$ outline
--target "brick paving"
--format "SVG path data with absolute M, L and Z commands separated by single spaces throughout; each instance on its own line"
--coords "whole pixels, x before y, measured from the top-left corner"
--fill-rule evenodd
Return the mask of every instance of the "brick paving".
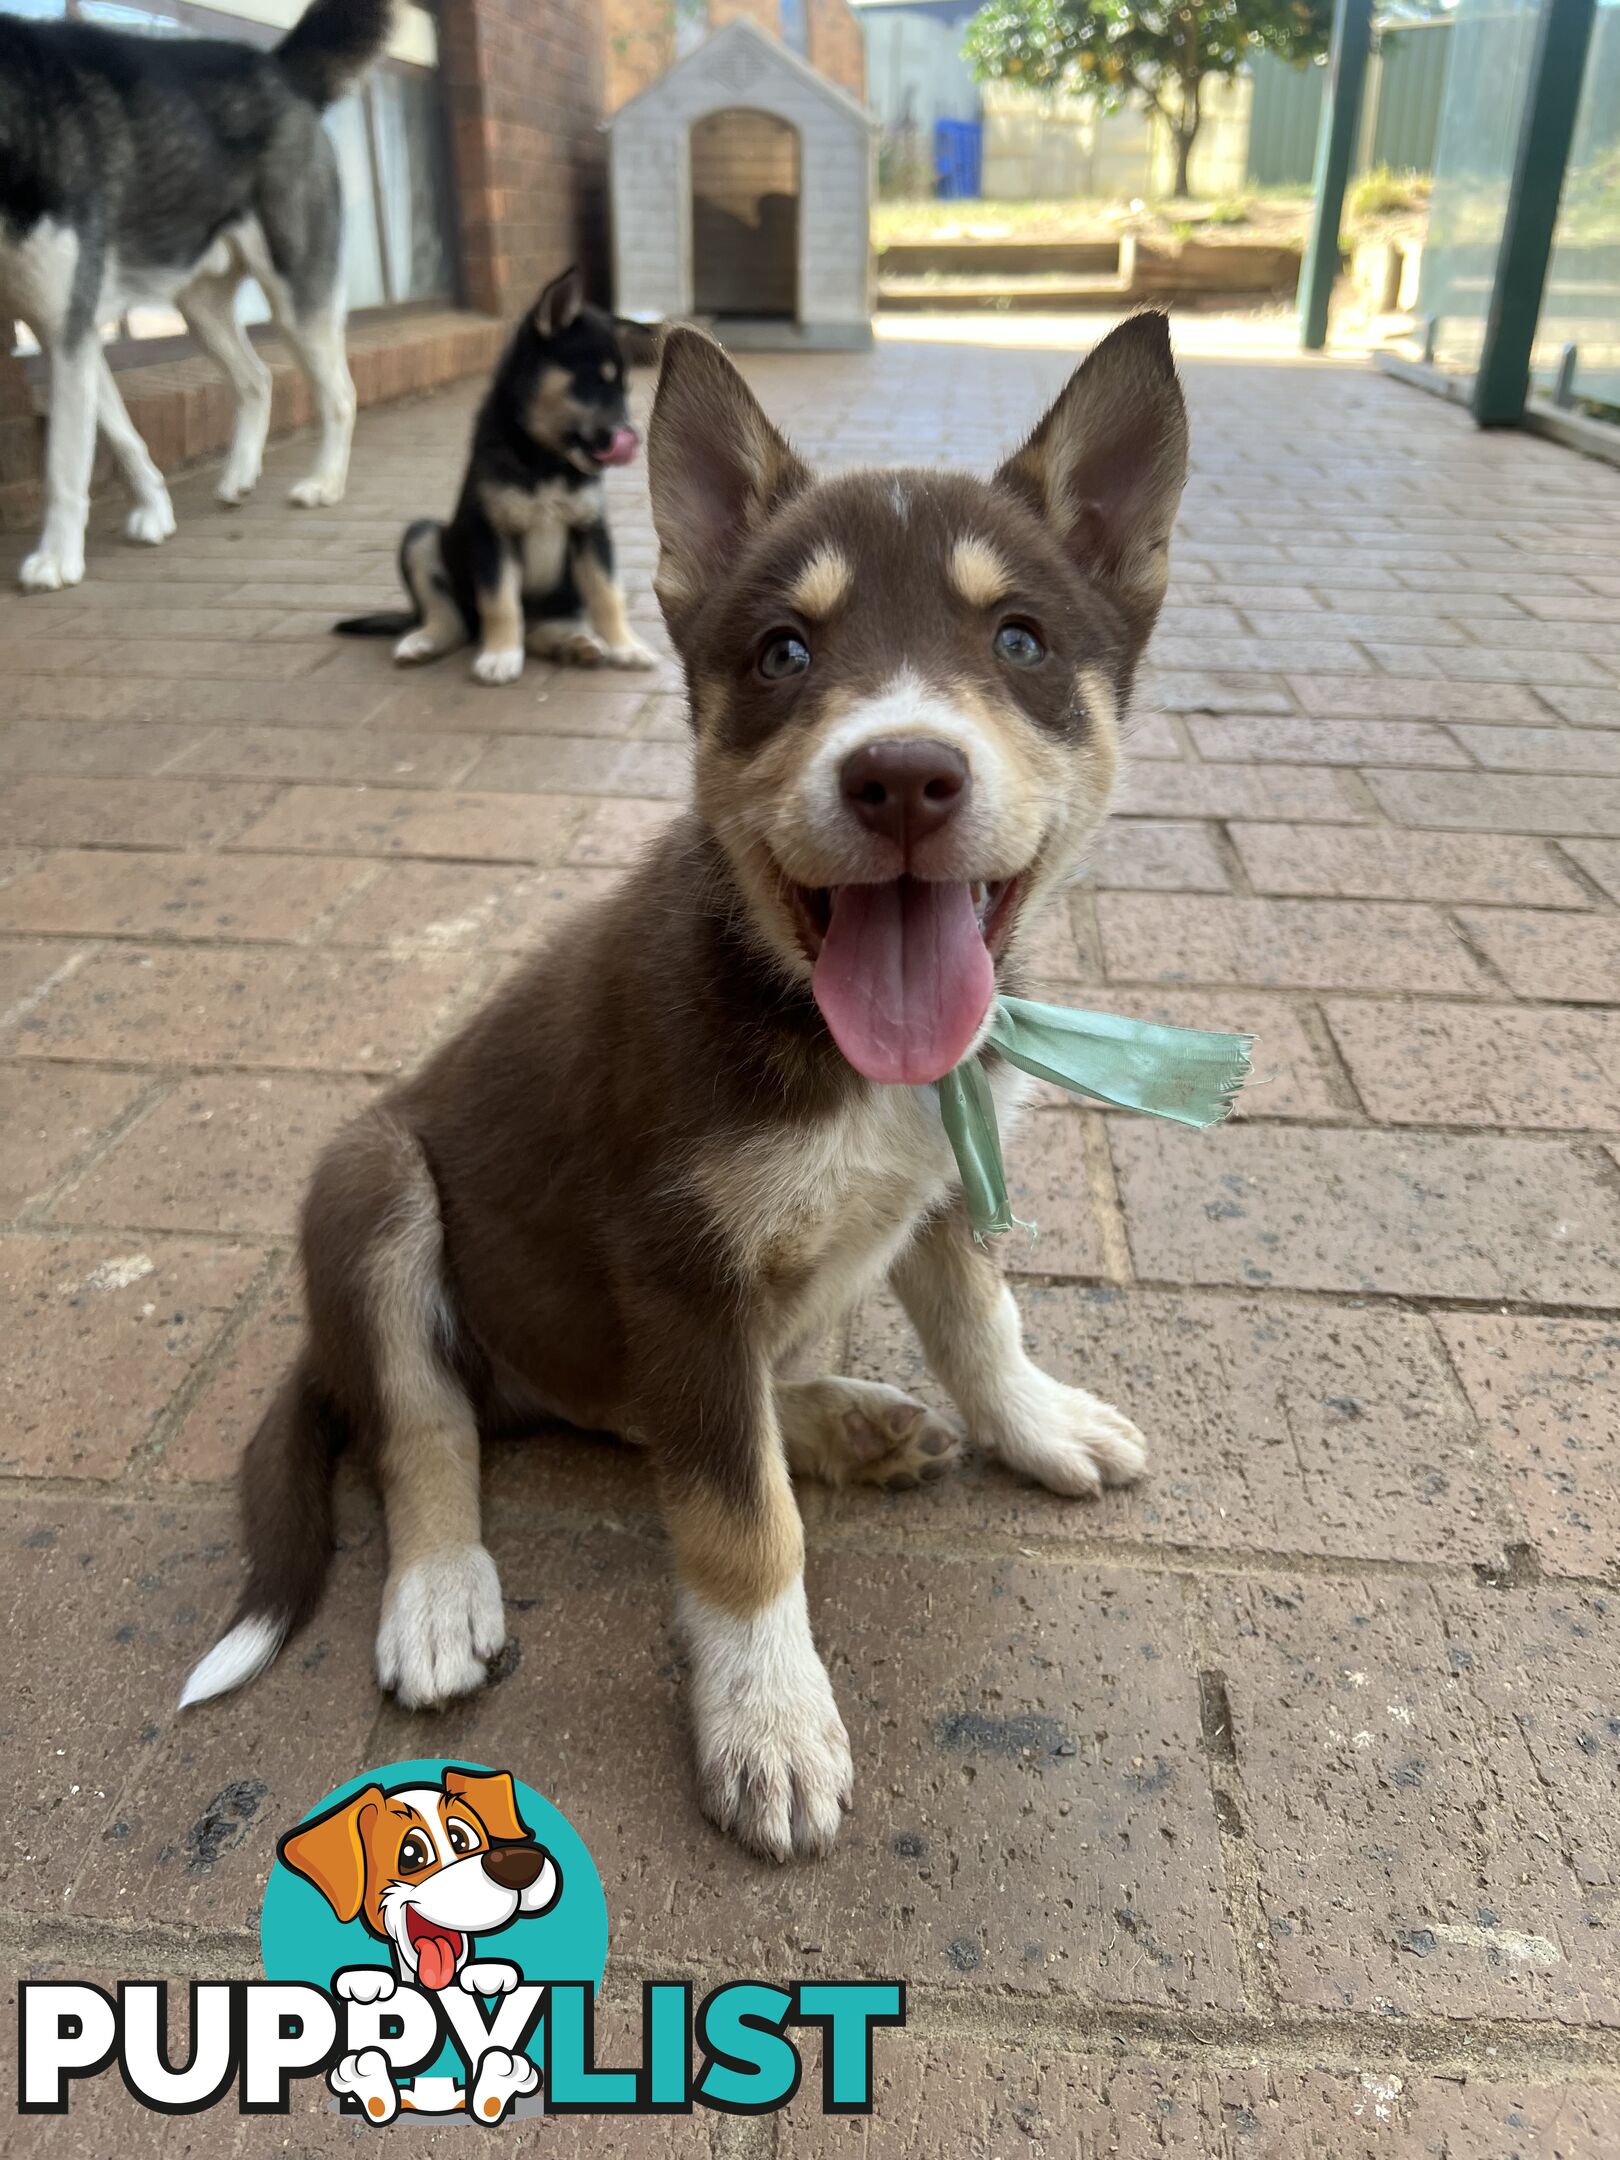
M 245 1974 L 273 1836 L 343 1775 L 417 1751 L 513 1763 L 573 1814 L 602 1866 L 613 1922 L 608 2031 L 647 1974 L 906 1977 L 912 2030 L 880 2041 L 876 2120 L 826 2124 L 804 2096 L 782 2120 L 520 2125 L 510 2144 L 568 2155 L 1311 2155 L 1592 2160 L 1620 2149 L 1620 1080 L 1620 480 L 1545 443 L 1474 433 L 1462 415 L 1356 367 L 1189 361 L 1195 472 L 1119 815 L 1038 959 L 1056 995 L 1149 1016 L 1258 1031 L 1257 1077 L 1232 1128 L 1206 1137 L 1054 1103 L 1033 1118 L 1011 1168 L 1041 1241 L 1008 1249 L 1042 1358 L 1128 1408 L 1155 1444 L 1149 1482 L 1076 1509 L 981 1465 L 916 1495 L 806 1491 L 812 1603 L 856 1747 L 858 1807 L 829 1863 L 774 1872 L 722 1845 L 695 1812 L 650 1487 L 628 1454 L 585 1440 L 491 1448 L 487 1512 L 515 1641 L 501 1684 L 432 1722 L 378 1703 L 369 1658 L 382 1552 L 370 1498 L 345 1489 L 341 1562 L 311 1635 L 249 1694 L 177 1721 L 176 1686 L 233 1599 L 231 1467 L 297 1330 L 289 1245 L 300 1184 L 325 1133 L 476 1003 L 520 948 L 599 894 L 669 816 L 685 782 L 678 680 L 529 670 L 516 689 L 475 688 L 458 659 L 412 676 L 325 634 L 333 611 L 389 603 L 401 519 L 450 495 L 472 393 L 364 416 L 350 500 L 317 520 L 278 502 L 297 452 L 277 448 L 260 502 L 229 516 L 184 481 L 177 539 L 153 555 L 97 540 L 86 586 L 59 600 L 0 599 L 0 1381 L 8 1663 L 0 1955 L 12 1973 Z M 821 458 L 986 459 L 1032 417 L 1066 365 L 1051 327 L 998 346 L 928 335 L 862 356 L 752 362 L 764 401 Z M 136 2118 L 103 2083 L 84 2118 L 30 2124 L 18 2150 L 325 2151 L 351 2138 L 306 2096 L 292 2125 Z M 851 1323 L 846 1368 L 929 1387 L 899 1315 L 881 1298 Z M 658 643 L 643 473 L 610 482 L 634 616 Z

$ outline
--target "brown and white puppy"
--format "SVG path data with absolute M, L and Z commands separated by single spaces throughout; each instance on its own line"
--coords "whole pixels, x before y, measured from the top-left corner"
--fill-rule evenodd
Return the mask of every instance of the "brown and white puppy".
M 1143 1469 L 1142 1438 L 1120 1414 L 1033 1365 L 994 1256 L 970 1236 L 933 1083 L 981 1042 L 994 990 L 1017 985 L 1019 951 L 1104 815 L 1134 672 L 1160 604 L 1187 453 L 1185 416 L 1163 317 L 1143 314 L 1111 334 L 1084 362 L 1028 441 L 990 480 L 912 470 L 812 478 L 715 345 L 689 330 L 668 339 L 648 446 L 662 608 L 689 677 L 697 799 L 606 905 L 539 953 L 427 1066 L 341 1134 L 318 1167 L 304 1220 L 310 1342 L 248 1451 L 243 1481 L 250 1578 L 232 1629 L 191 1675 L 186 1701 L 221 1693 L 259 1672 L 317 1601 L 330 1547 L 330 1452 L 352 1434 L 371 1448 L 384 1496 L 391 1556 L 378 1645 L 378 1673 L 408 1706 L 439 1703 L 476 1687 L 504 1638 L 500 1589 L 478 1525 L 479 1431 L 542 1409 L 647 1445 L 672 1539 L 705 1809 L 748 1846 L 780 1858 L 829 1846 L 851 1793 L 849 1744 L 809 1627 L 792 1473 L 900 1484 L 941 1466 L 955 1436 L 897 1389 L 847 1378 L 787 1379 L 789 1356 L 886 1275 L 969 1432 L 1009 1465 L 1060 1493 L 1082 1496 Z M 986 1055 L 1004 1121 L 1028 1083 Z

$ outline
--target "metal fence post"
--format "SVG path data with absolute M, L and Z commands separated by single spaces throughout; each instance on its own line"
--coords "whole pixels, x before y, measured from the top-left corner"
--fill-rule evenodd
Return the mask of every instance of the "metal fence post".
M 1482 427 L 1520 424 L 1528 391 L 1532 353 L 1595 12 L 1595 0 L 1542 0 L 1511 184 L 1472 401 L 1475 420 Z
M 1358 116 L 1371 41 L 1372 0 L 1335 0 L 1328 91 L 1319 127 L 1313 185 L 1312 225 L 1298 290 L 1302 348 L 1320 351 L 1326 342 L 1331 295 L 1339 266 L 1339 243 L 1344 195 L 1357 135 Z

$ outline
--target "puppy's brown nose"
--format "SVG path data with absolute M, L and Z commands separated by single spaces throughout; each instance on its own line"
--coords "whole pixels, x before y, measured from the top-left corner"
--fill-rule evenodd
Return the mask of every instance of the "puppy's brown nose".
M 503 1889 L 522 1891 L 535 1881 L 545 1864 L 545 1854 L 541 1848 L 532 1845 L 494 1846 L 482 1856 L 483 1871 Z
M 972 783 L 964 755 L 949 743 L 935 739 L 908 737 L 871 741 L 850 754 L 841 768 L 842 793 L 854 816 L 869 829 L 907 848 L 944 825 L 967 800 Z

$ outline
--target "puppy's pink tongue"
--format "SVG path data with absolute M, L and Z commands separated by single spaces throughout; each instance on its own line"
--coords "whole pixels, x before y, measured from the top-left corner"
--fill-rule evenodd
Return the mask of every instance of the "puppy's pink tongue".
M 417 1944 L 418 1962 L 417 1979 L 422 1986 L 435 1991 L 448 1987 L 455 1975 L 455 1950 L 450 1938 L 437 1934 L 429 1934 L 420 1938 Z
M 621 427 L 614 431 L 609 446 L 600 454 L 599 463 L 616 466 L 628 464 L 634 460 L 639 446 L 639 436 L 633 428 Z
M 833 894 L 831 917 L 813 973 L 813 993 L 839 1049 L 859 1073 L 890 1085 L 936 1082 L 961 1061 L 982 1022 L 994 992 L 994 968 L 976 919 L 969 885 L 904 878 L 887 884 L 839 886 Z

